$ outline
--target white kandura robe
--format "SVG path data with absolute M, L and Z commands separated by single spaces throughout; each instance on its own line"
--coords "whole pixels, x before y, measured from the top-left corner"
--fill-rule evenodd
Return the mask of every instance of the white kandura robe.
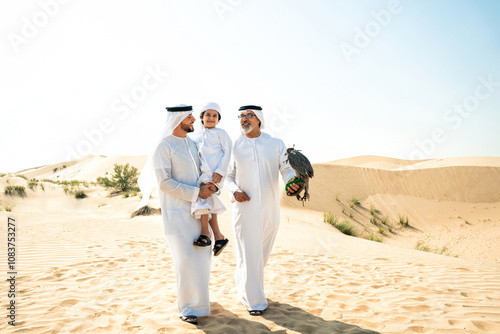
M 208 316 L 210 312 L 209 295 L 209 282 L 211 266 L 211 247 L 198 247 L 193 245 L 193 241 L 199 237 L 201 229 L 201 222 L 190 214 L 191 204 L 197 200 L 199 193 L 198 179 L 199 175 L 199 159 L 196 144 L 189 138 L 180 138 L 170 134 L 160 142 L 153 156 L 154 169 L 158 181 L 161 207 L 166 238 L 173 258 L 176 273 L 178 308 L 180 315 Z
M 210 129 L 204 128 L 193 137 L 194 142 L 197 144 L 201 163 L 201 170 L 202 174 L 197 183 L 206 183 L 211 182 L 213 173 L 218 173 L 224 178 L 226 175 L 231 155 L 231 149 L 232 143 L 230 138 L 226 131 L 220 128 L 212 128 Z M 197 219 L 203 214 L 220 214 L 227 210 L 221 200 L 215 194 L 206 199 L 198 198 L 198 200 L 192 204 L 191 212 Z M 224 180 L 222 178 L 221 185 Z M 219 184 L 216 185 L 220 188 Z
M 226 179 L 226 187 L 232 195 L 239 188 L 250 197 L 250 201 L 239 203 L 232 196 L 233 208 L 232 224 L 234 228 L 237 260 L 236 273 L 236 281 L 238 297 L 248 310 L 264 310 L 268 305 L 264 291 L 264 267 L 269 258 L 279 226 L 280 218 L 280 200 L 279 177 L 280 172 L 285 183 L 297 175 L 287 162 L 286 147 L 281 139 L 271 137 L 269 134 L 262 132 L 258 138 L 249 138 L 243 135 L 236 140 L 233 146 L 232 158 Z

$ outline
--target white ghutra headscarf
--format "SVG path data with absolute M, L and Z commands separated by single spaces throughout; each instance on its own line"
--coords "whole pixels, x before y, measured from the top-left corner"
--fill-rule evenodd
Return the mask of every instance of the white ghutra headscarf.
M 265 128 L 265 124 L 264 117 L 262 110 L 263 109 L 259 106 L 253 105 L 244 105 L 246 106 L 241 106 L 239 109 L 240 112 L 243 112 L 248 110 L 253 112 L 261 122 L 260 128 L 261 130 Z
M 170 135 L 177 126 L 188 116 L 193 112 L 192 107 L 184 104 L 181 104 L 174 107 L 168 108 L 166 124 L 163 132 L 153 150 L 149 155 L 145 165 L 138 179 L 138 184 L 142 193 L 142 197 L 141 201 L 136 209 L 137 210 L 148 204 L 153 189 L 157 187 L 157 182 L 154 169 L 153 156 L 158 146 L 163 139 Z M 179 108 L 182 111 L 178 111 Z

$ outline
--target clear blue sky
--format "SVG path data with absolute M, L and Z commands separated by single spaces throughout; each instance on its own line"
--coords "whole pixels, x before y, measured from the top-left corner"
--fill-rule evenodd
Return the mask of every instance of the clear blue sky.
M 181 103 L 192 104 L 197 111 L 208 101 L 218 102 L 222 108 L 221 126 L 233 136 L 238 134 L 238 106 L 245 104 L 258 104 L 264 108 L 270 132 L 301 149 L 314 163 L 366 154 L 411 159 L 459 156 L 500 156 L 500 1 L 404 1 L 282 1 L 242 0 L 168 1 L 106 1 L 42 0 L 4 3 L 0 5 L 1 61 L 0 173 L 63 161 L 81 154 L 128 155 L 148 154 L 161 132 L 166 115 L 165 106 Z

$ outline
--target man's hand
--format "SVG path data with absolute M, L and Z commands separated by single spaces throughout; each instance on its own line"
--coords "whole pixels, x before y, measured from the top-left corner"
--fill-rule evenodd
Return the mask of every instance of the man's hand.
M 233 195 L 236 201 L 239 202 L 245 202 L 250 200 L 250 197 L 243 191 L 239 189 L 235 191 Z
M 205 199 L 209 197 L 214 193 L 215 193 L 216 189 L 215 185 L 214 185 L 210 183 L 209 184 L 201 183 L 200 186 L 199 197 L 203 199 Z
M 216 184 L 219 184 L 220 183 L 222 179 L 222 175 L 221 175 L 217 173 L 213 173 L 212 178 L 212 182 Z
M 300 186 L 297 184 L 291 184 L 288 189 L 287 194 L 288 196 L 289 194 L 289 196 L 293 194 L 300 189 Z

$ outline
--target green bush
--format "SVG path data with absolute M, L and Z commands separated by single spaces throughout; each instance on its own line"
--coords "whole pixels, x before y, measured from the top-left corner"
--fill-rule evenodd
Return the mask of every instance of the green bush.
M 336 225 L 336 228 L 344 234 L 352 236 L 356 236 L 355 229 L 353 225 L 348 221 L 342 221 Z
M 350 202 L 350 207 L 353 208 L 355 207 L 353 206 L 359 205 L 361 199 L 356 197 L 352 197 L 349 202 Z
M 403 226 L 409 226 L 409 221 L 408 216 L 402 216 L 400 215 L 398 219 L 400 224 Z
M 324 213 L 324 222 L 326 222 L 334 226 L 338 223 L 338 219 L 335 214 L 328 212 L 329 213 Z
M 138 171 L 136 167 L 130 166 L 128 163 L 124 165 L 116 164 L 114 166 L 114 172 L 111 176 L 111 179 L 107 177 L 99 177 L 97 180 L 100 185 L 106 188 L 112 188 L 114 193 L 117 193 L 130 191 L 134 190 L 139 191 L 137 183 L 138 176 L 137 175 Z
M 33 178 L 28 181 L 28 187 L 32 190 L 36 190 L 34 189 L 38 186 L 38 182 L 40 182 L 35 178 Z
M 383 239 L 379 236 L 372 233 L 369 235 L 365 236 L 365 239 L 372 241 L 379 242 L 383 242 Z
M 432 252 L 431 251 L 430 247 L 426 246 L 423 241 L 418 241 L 415 247 L 416 251 L 417 250 L 428 252 Z
M 77 190 L 74 195 L 76 199 L 82 199 L 87 197 L 87 196 L 84 192 L 83 190 Z
M 6 186 L 4 190 L 5 195 L 7 195 L 12 196 L 17 195 L 21 197 L 25 197 L 26 195 L 24 186 Z
M 157 215 L 161 214 L 161 209 L 159 209 L 153 208 L 148 205 L 147 205 L 143 207 L 142 207 L 131 214 L 131 218 L 132 218 L 139 215 L 147 216 L 152 215 Z

